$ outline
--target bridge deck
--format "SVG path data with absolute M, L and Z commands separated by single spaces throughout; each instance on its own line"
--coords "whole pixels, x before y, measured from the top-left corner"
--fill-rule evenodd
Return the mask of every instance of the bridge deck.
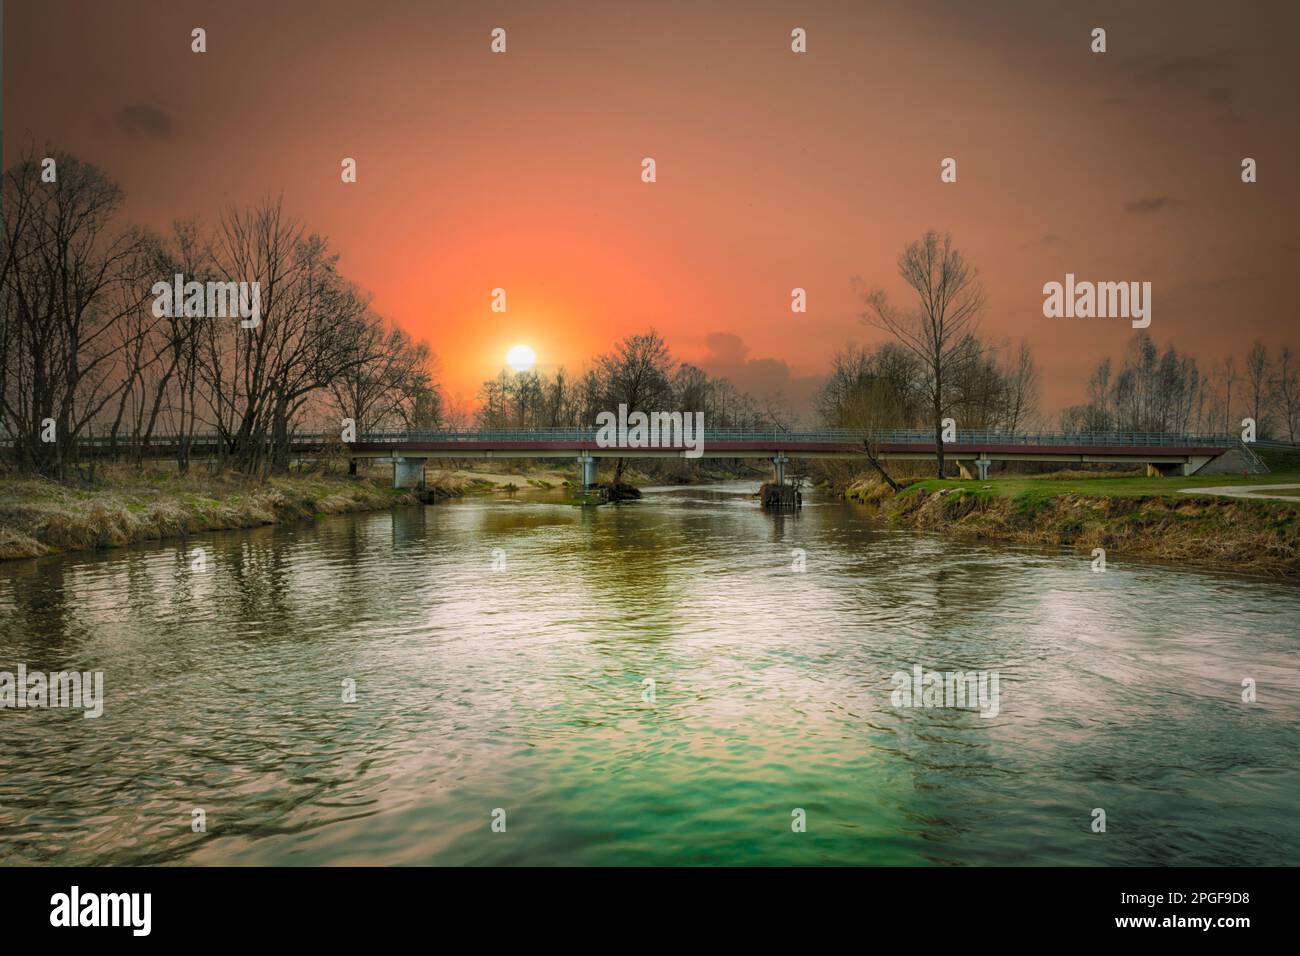
M 1047 434 L 1019 435 L 978 432 L 959 432 L 956 441 L 943 444 L 948 457 L 983 457 L 992 460 L 1101 460 L 1182 461 L 1190 457 L 1215 457 L 1237 443 L 1227 436 L 1121 434 Z M 423 454 L 430 457 L 561 457 L 587 455 L 594 457 L 684 457 L 688 450 L 679 442 L 673 447 L 641 448 L 601 446 L 594 430 L 557 429 L 531 431 L 364 435 L 348 451 L 359 458 Z M 773 432 L 717 430 L 703 434 L 702 456 L 718 458 L 767 458 L 782 455 L 803 458 L 858 458 L 864 454 L 863 434 L 845 430 Z M 933 434 L 913 431 L 889 431 L 872 436 L 871 453 L 886 459 L 933 457 L 937 451 Z
M 406 441 L 402 442 L 358 442 L 348 447 L 349 454 L 359 457 L 419 456 L 457 458 L 489 457 L 500 458 L 563 457 L 687 457 L 691 452 L 685 448 L 630 448 L 602 447 L 594 442 L 470 442 Z M 1217 456 L 1228 446 L 1044 445 L 958 442 L 943 445 L 946 457 L 985 457 L 991 460 L 1018 459 L 1045 459 L 1179 461 L 1191 456 Z M 738 442 L 711 442 L 705 441 L 699 457 L 722 458 L 770 458 L 780 454 L 800 458 L 861 458 L 865 452 L 862 443 Z M 926 458 L 936 455 L 935 443 L 885 443 L 871 447 L 873 454 L 882 459 Z
M 595 429 L 538 429 L 516 431 L 370 433 L 345 447 L 334 434 L 298 434 L 292 440 L 291 455 L 311 458 L 332 449 L 352 457 L 367 458 L 413 457 L 446 458 L 697 457 L 679 441 L 672 447 L 602 447 Z M 993 432 L 958 432 L 956 441 L 944 443 L 945 455 L 951 459 L 1178 462 L 1196 458 L 1213 458 L 1240 444 L 1235 437 L 1217 435 L 1105 434 L 1009 434 Z M 703 432 L 701 458 L 860 458 L 864 452 L 863 433 L 850 430 L 761 431 L 738 429 L 714 429 Z M 78 439 L 78 452 L 87 456 L 143 454 L 155 458 L 175 457 L 182 445 L 178 436 L 154 436 L 146 445 L 99 436 Z M 871 437 L 871 452 L 882 459 L 917 459 L 933 457 L 937 451 L 932 433 L 897 430 L 878 432 Z M 215 456 L 226 442 L 219 435 L 194 435 L 187 441 L 193 457 Z M 12 445 L 12 439 L 0 438 L 0 446 Z

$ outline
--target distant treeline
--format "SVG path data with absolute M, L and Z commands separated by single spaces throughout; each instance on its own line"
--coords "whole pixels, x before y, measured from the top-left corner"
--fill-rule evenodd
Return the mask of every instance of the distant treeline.
M 1136 332 L 1122 357 L 1102 359 L 1086 384 L 1087 402 L 1063 409 L 1056 423 L 1045 420 L 1038 408 L 1038 376 L 1029 346 L 996 348 L 971 338 L 967 361 L 950 363 L 948 409 L 961 430 L 1022 431 L 1056 427 L 1065 433 L 1104 432 L 1167 434 L 1215 432 L 1239 434 L 1243 417 L 1255 419 L 1258 437 L 1296 441 L 1300 434 L 1300 361 L 1292 347 L 1283 347 L 1274 354 L 1262 343 L 1255 343 L 1242 364 L 1231 354 L 1204 372 L 1195 357 L 1168 346 L 1161 351 L 1146 330 Z M 871 429 L 933 427 L 927 366 L 911 351 L 893 342 L 870 348 L 849 346 L 833 356 L 831 371 L 814 404 L 821 423 L 831 426 Z
M 178 466 L 189 468 L 188 440 L 198 432 L 220 435 L 222 463 L 252 474 L 287 469 L 291 437 L 302 421 L 354 418 L 359 432 L 380 427 L 438 427 L 443 417 L 431 351 L 371 311 L 366 294 L 340 274 L 326 240 L 286 217 L 278 200 L 247 210 L 227 209 L 209 230 L 193 222 L 177 223 L 167 237 L 115 222 L 123 197 L 120 187 L 95 167 L 63 153 L 44 158 L 27 157 L 4 173 L 0 249 L 0 434 L 12 439 L 11 455 L 22 470 L 63 477 L 78 465 L 78 440 L 92 434 L 135 455 L 159 435 L 179 436 Z M 185 281 L 259 284 L 260 315 L 254 328 L 237 319 L 159 309 L 152 287 L 180 273 Z
M 590 368 L 571 379 L 562 367 L 550 376 L 532 371 L 519 373 L 502 372 L 498 377 L 484 383 L 479 392 L 480 405 L 475 416 L 477 427 L 488 429 L 559 427 L 594 427 L 597 414 L 626 405 L 630 411 L 661 412 L 703 412 L 705 428 L 784 428 L 786 419 L 779 403 L 763 404 L 747 394 L 740 393 L 724 378 L 712 378 L 697 366 L 674 359 L 662 337 L 653 329 L 645 333 L 627 336 L 610 351 L 597 357 Z M 681 477 L 692 470 L 690 462 L 640 462 L 643 472 Z M 620 458 L 616 463 L 613 483 L 621 483 L 625 462 Z M 724 470 L 732 466 L 714 464 Z
M 952 418 L 959 431 L 1023 432 L 1043 425 L 1038 406 L 1038 376 L 1029 345 L 1023 341 L 1015 351 L 990 341 L 979 332 L 978 319 L 986 303 L 978 272 L 953 244 L 952 236 L 931 230 L 905 247 L 898 259 L 899 275 L 915 299 L 896 307 L 880 288 L 865 293 L 863 322 L 888 333 L 892 341 L 871 349 L 851 347 L 834 356 L 831 373 L 815 404 L 825 424 L 875 430 L 904 427 L 935 429 L 937 473 L 944 474 L 942 421 Z M 1300 425 L 1300 361 L 1289 346 L 1272 356 L 1261 342 L 1254 344 L 1241 368 L 1231 354 L 1204 375 L 1195 358 L 1170 346 L 1161 353 L 1147 331 L 1136 332 L 1120 362 L 1104 358 L 1086 384 L 1087 402 L 1063 410 L 1058 427 L 1065 432 L 1188 433 L 1238 433 L 1245 418 L 1254 418 L 1257 438 L 1282 437 L 1295 442 Z
M 1171 345 L 1161 352 L 1146 331 L 1135 333 L 1125 354 L 1115 363 L 1108 357 L 1099 364 L 1087 383 L 1087 402 L 1064 410 L 1060 425 L 1066 432 L 1105 431 L 1160 433 L 1217 432 L 1227 434 L 1240 433 L 1243 417 L 1255 419 L 1257 438 L 1276 438 L 1295 442 L 1300 431 L 1300 361 L 1292 347 L 1282 347 L 1274 357 L 1265 345 L 1256 341 L 1241 365 L 1231 354 L 1203 373 L 1195 357 L 1179 352 Z
M 697 366 L 674 359 L 662 337 L 655 330 L 628 336 L 607 353 L 597 357 L 590 368 L 572 377 L 561 367 L 552 376 L 533 371 L 517 373 L 503 371 L 497 378 L 484 382 L 478 394 L 480 405 L 474 417 L 479 428 L 491 429 L 594 426 L 598 412 L 615 411 L 623 403 L 631 410 L 703 412 L 706 428 L 742 427 L 749 428 L 782 428 L 788 414 L 778 403 L 764 403 L 735 389 L 726 378 L 713 378 Z

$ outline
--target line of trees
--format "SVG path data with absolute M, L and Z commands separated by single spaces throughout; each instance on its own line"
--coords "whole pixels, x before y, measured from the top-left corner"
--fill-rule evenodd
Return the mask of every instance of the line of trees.
M 1063 410 L 1060 420 L 1065 432 L 1110 431 L 1161 433 L 1217 432 L 1231 435 L 1240 432 L 1243 418 L 1254 418 L 1258 438 L 1280 438 L 1294 443 L 1300 435 L 1300 361 L 1291 346 L 1281 348 L 1274 356 L 1264 344 L 1256 341 L 1240 366 L 1232 353 L 1203 373 L 1195 357 L 1182 353 L 1170 344 L 1162 352 L 1146 331 L 1136 332 L 1120 360 L 1102 359 L 1087 382 L 1087 402 Z
M 562 367 L 551 376 L 534 371 L 512 373 L 503 371 L 497 378 L 482 383 L 475 423 L 484 430 L 544 427 L 593 427 L 598 413 L 626 405 L 629 412 L 703 412 L 706 428 L 788 428 L 781 409 L 772 403 L 762 403 L 739 391 L 725 378 L 713 378 L 698 366 L 675 360 L 662 337 L 654 330 L 625 337 L 610 351 L 597 357 L 590 368 L 571 378 Z M 624 462 L 617 459 L 614 484 L 621 482 Z
M 978 322 L 986 301 L 978 273 L 953 245 L 950 236 L 930 231 L 904 249 L 898 260 L 898 272 L 912 294 L 902 307 L 892 304 L 882 290 L 868 292 L 862 321 L 889 334 L 891 341 L 869 349 L 851 346 L 833 356 L 831 372 L 815 400 L 816 412 L 825 424 L 862 430 L 870 447 L 870 434 L 887 428 L 918 427 L 935 429 L 938 474 L 944 470 L 943 418 L 957 419 L 963 430 L 1019 431 L 1039 425 L 1038 376 L 1029 344 L 1022 341 L 1017 348 L 996 344 L 981 335 Z M 1204 373 L 1195 358 L 1168 345 L 1162 352 L 1145 330 L 1136 332 L 1120 360 L 1103 359 L 1087 381 L 1086 402 L 1064 409 L 1059 420 L 1064 432 L 1237 433 L 1244 417 L 1253 418 L 1258 438 L 1279 437 L 1295 443 L 1300 434 L 1300 356 L 1289 345 L 1274 353 L 1257 341 L 1240 367 L 1232 354 Z
M 598 413 L 626 404 L 630 411 L 704 411 L 707 428 L 785 428 L 781 410 L 738 391 L 727 379 L 710 377 L 701 367 L 675 360 L 662 337 L 653 329 L 645 333 L 627 336 L 608 352 L 597 357 L 588 369 L 573 377 L 562 367 L 550 375 L 540 371 L 505 372 L 481 385 L 475 424 L 484 429 L 519 429 L 549 427 L 593 427 Z
M 113 225 L 124 194 L 99 168 L 58 152 L 42 162 L 30 155 L 4 173 L 0 211 L 0 433 L 9 438 L 18 468 L 65 479 L 79 464 L 79 439 L 91 435 L 107 441 L 111 453 L 139 456 L 163 435 L 176 442 L 178 467 L 188 470 L 193 436 L 210 432 L 219 436 L 219 463 L 254 475 L 287 470 L 292 437 L 307 420 L 336 423 L 353 417 L 359 432 L 384 427 L 433 428 L 443 420 L 433 356 L 427 343 L 417 342 L 373 312 L 365 293 L 340 274 L 327 242 L 287 216 L 277 199 L 248 210 L 227 209 L 210 231 L 193 222 L 177 223 L 166 237 L 136 227 Z M 236 318 L 157 313 L 152 286 L 179 273 L 188 281 L 260 283 L 260 321 L 247 328 Z
M 885 429 L 930 429 L 933 424 L 935 390 L 926 365 L 915 353 L 893 341 L 870 347 L 849 345 L 832 356 L 830 373 L 813 401 L 819 420 L 827 426 L 856 429 L 868 434 Z M 1039 426 L 1038 372 L 1028 343 L 998 345 L 970 336 L 963 347 L 967 356 L 947 367 L 940 418 L 950 416 L 961 422 L 961 429 L 1014 433 Z

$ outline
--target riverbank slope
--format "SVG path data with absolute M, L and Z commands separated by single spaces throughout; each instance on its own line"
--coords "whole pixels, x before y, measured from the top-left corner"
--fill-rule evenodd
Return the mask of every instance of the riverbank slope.
M 0 560 L 36 557 L 57 552 L 103 548 L 219 530 L 229 530 L 310 518 L 321 515 L 380 510 L 419 503 L 419 497 L 412 491 L 391 489 L 391 476 L 352 478 L 314 474 L 276 477 L 261 482 L 241 475 L 178 474 L 173 470 L 119 467 L 103 469 L 95 482 L 62 482 L 10 474 L 0 476 Z M 445 496 L 461 492 L 457 487 L 434 490 Z
M 1107 477 L 1068 475 L 993 478 L 985 482 L 931 479 L 912 482 L 896 494 L 882 481 L 864 477 L 842 490 L 847 499 L 866 505 L 893 526 L 1037 546 L 1074 548 L 1090 555 L 1094 548 L 1104 548 L 1110 561 L 1129 556 L 1200 567 L 1300 579 L 1300 500 L 1219 496 L 1199 489 L 1200 484 L 1238 489 L 1288 482 L 1298 476 L 1276 474 L 1248 479 Z
M 218 530 L 230 530 L 307 519 L 320 515 L 383 510 L 420 503 L 416 491 L 391 489 L 391 470 L 379 467 L 352 478 L 337 474 L 301 473 L 259 481 L 232 472 L 210 476 L 202 466 L 184 477 L 168 465 L 154 464 L 141 470 L 125 465 L 102 465 L 93 481 L 59 482 L 0 470 L 0 560 L 31 558 L 60 552 L 115 547 Z M 442 498 L 571 487 L 576 471 L 548 462 L 509 462 L 438 463 L 425 469 L 426 497 Z M 650 477 L 628 467 L 625 480 L 638 484 L 653 482 Z M 710 473 L 705 480 L 719 480 Z

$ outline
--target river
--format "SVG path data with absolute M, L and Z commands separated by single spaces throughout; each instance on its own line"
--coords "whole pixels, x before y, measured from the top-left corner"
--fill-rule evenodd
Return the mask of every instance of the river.
M 1300 676 L 1296 667 L 1300 587 L 1270 580 L 1111 560 L 1102 574 L 1085 557 L 881 529 L 858 507 L 813 494 L 798 515 L 764 515 L 750 496 L 756 484 L 649 489 L 641 502 L 578 509 L 543 491 L 435 505 L 0 565 L 0 669 L 103 671 L 103 715 L 91 720 L 75 709 L 0 709 L 0 864 L 1292 864 L 1300 853 Z M 894 706 L 895 673 L 996 672 L 997 716 L 967 708 Z M 1243 680 L 1255 681 L 1257 701 L 1243 703 Z

